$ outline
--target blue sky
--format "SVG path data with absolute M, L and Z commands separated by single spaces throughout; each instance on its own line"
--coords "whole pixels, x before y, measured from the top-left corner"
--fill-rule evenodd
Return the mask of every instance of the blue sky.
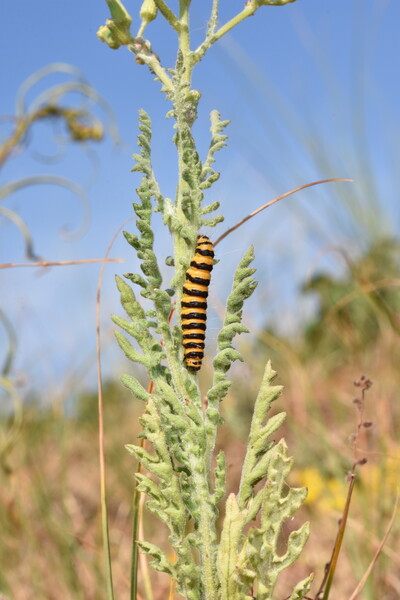
M 275 321 L 288 330 L 308 315 L 311 306 L 297 295 L 298 286 L 319 266 L 339 274 L 344 264 L 325 250 L 334 243 L 357 255 L 374 235 L 398 235 L 400 226 L 398 165 L 400 145 L 399 116 L 400 111 L 398 70 L 400 6 L 398 0 L 300 0 L 284 7 L 265 7 L 213 47 L 195 72 L 194 85 L 203 94 L 194 131 L 203 157 L 209 142 L 209 112 L 216 107 L 224 119 L 230 119 L 229 146 L 218 155 L 217 168 L 223 173 L 220 180 L 210 191 L 208 200 L 220 200 L 226 219 L 219 232 L 276 195 L 310 181 L 333 177 L 353 177 L 355 184 L 332 184 L 312 189 L 284 201 L 259 216 L 220 245 L 210 301 L 217 311 L 210 315 L 209 335 L 212 343 L 218 331 L 218 310 L 229 286 L 234 267 L 249 244 L 254 243 L 260 285 L 248 311 L 257 322 Z M 51 261 L 102 257 L 116 229 L 130 216 L 138 177 L 130 172 L 136 144 L 138 110 L 143 107 L 153 119 L 155 170 L 164 194 L 173 198 L 176 168 L 171 121 L 164 118 L 169 107 L 145 66 L 136 65 L 131 54 L 124 49 L 113 51 L 96 39 L 96 31 L 108 16 L 105 1 L 15 0 L 4 9 L 0 52 L 2 135 L 7 136 L 19 86 L 30 74 L 53 62 L 68 63 L 78 69 L 112 108 L 122 143 L 116 145 L 109 134 L 103 143 L 85 148 L 66 142 L 63 129 L 43 124 L 35 125 L 24 148 L 2 167 L 1 185 L 32 175 L 49 174 L 69 178 L 84 188 L 90 205 L 90 218 L 84 235 L 70 242 L 64 236 L 65 229 L 77 230 L 83 213 L 79 202 L 71 192 L 48 185 L 23 189 L 5 199 L 1 205 L 18 212 L 31 229 L 37 253 Z M 98 265 L 55 268 L 45 274 L 34 269 L 1 270 L 1 306 L 18 333 L 18 349 L 13 372 L 27 381 L 26 389 L 40 390 L 42 400 L 64 395 L 67 385 L 91 384 L 94 379 L 95 301 Z M 111 255 L 127 259 L 125 265 L 109 265 L 105 272 L 102 313 L 105 373 L 121 372 L 126 368 L 112 338 L 111 312 L 121 313 L 114 287 L 114 274 L 137 269 L 135 257 L 120 235 Z M 165 67 L 175 65 L 175 39 L 160 16 L 145 31 Z M 25 262 L 23 243 L 14 225 L 0 219 L 0 262 Z M 194 47 L 203 39 L 211 2 L 193 0 L 191 25 Z M 28 103 L 46 88 L 70 78 L 54 74 L 39 82 L 28 94 Z M 241 9 L 243 1 L 221 0 L 221 24 Z M 170 253 L 170 239 L 158 222 L 157 245 L 162 256 Z M 92 109 L 108 125 L 109 118 L 100 107 Z M 135 14 L 141 2 L 126 4 L 136 20 Z M 5 335 L 0 330 L 0 344 L 5 345 Z

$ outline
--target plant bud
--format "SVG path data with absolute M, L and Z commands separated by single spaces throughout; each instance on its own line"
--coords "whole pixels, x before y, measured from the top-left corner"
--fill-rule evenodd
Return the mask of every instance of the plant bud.
M 118 49 L 121 45 L 118 40 L 116 40 L 112 33 L 107 25 L 103 26 L 101 26 L 97 32 L 97 36 L 99 40 L 106 43 L 110 48 L 114 49 Z
M 141 7 L 140 11 L 140 15 L 141 19 L 147 23 L 148 23 L 155 19 L 157 15 L 158 9 L 156 5 L 154 0 L 144 0 Z

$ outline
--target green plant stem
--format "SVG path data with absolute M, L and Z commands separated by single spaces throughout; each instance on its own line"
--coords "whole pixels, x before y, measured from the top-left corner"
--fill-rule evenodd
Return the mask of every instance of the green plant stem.
M 184 66 L 181 84 L 187 84 L 189 92 L 191 82 L 192 68 L 193 68 L 188 59 L 190 54 L 189 12 L 190 0 L 180 0 L 180 30 L 178 34 L 179 44 L 179 49 L 182 53 Z M 178 150 L 178 183 L 176 203 L 177 215 L 183 226 L 189 225 L 186 217 L 182 209 L 182 203 L 184 192 L 188 189 L 188 185 L 182 176 L 184 167 L 183 154 L 183 144 L 181 132 L 183 131 L 186 125 L 182 112 L 182 107 L 178 106 L 176 118 L 177 122 L 178 140 L 177 148 Z M 187 244 L 179 234 L 174 236 L 174 246 L 176 266 L 179 267 L 181 261 L 189 258 Z M 178 284 L 176 302 L 178 319 L 180 319 L 180 307 L 182 292 L 182 286 Z M 197 231 L 198 227 L 198 223 L 192 223 L 193 230 Z
M 199 218 L 198 216 L 189 222 L 182 208 L 182 203 L 185 192 L 190 190 L 188 184 L 183 177 L 184 164 L 183 155 L 184 151 L 182 137 L 179 133 L 177 146 L 178 156 L 178 170 L 179 174 L 176 199 L 176 214 L 178 219 L 184 228 L 191 227 L 193 234 L 193 239 L 199 228 Z M 187 262 L 193 254 L 194 248 L 188 248 L 188 244 L 178 231 L 174 236 L 174 247 L 175 265 L 179 272 L 182 262 Z M 183 291 L 182 286 L 184 274 L 182 271 L 181 276 L 177 281 L 176 292 L 176 309 L 178 322 L 180 320 L 181 308 L 181 300 Z M 185 126 L 179 106 L 177 112 L 177 128 L 178 132 L 182 132 Z
M 142 37 L 146 27 L 147 27 L 148 23 L 149 22 L 143 21 L 142 22 L 138 31 L 136 37 Z
M 215 550 L 216 533 L 214 525 L 215 521 L 210 504 L 210 491 L 208 481 L 206 464 L 201 465 L 201 458 L 197 462 L 196 458 L 193 462 L 192 471 L 195 485 L 200 499 L 200 508 L 199 531 L 201 542 L 201 560 L 202 580 L 204 587 L 204 600 L 217 600 L 218 596 L 217 576 Z
M 246 5 L 244 9 L 220 28 L 207 40 L 200 45 L 192 54 L 192 59 L 193 65 L 200 61 L 203 57 L 211 45 L 218 41 L 222 37 L 241 22 L 254 14 L 259 7 L 254 1 L 252 4 Z
M 173 12 L 167 5 L 163 0 L 155 0 L 155 3 L 157 7 L 161 13 L 170 25 L 178 32 L 180 28 L 180 24 L 178 19 Z
M 214 43 L 217 41 L 232 29 L 247 18 L 253 15 L 259 7 L 254 3 L 245 6 L 243 10 L 230 20 L 224 25 L 216 31 L 211 42 Z
M 195 486 L 198 491 L 200 503 L 199 533 L 201 542 L 201 569 L 205 600 L 218 600 L 218 582 L 216 566 L 215 546 L 216 542 L 215 519 L 214 509 L 210 505 L 210 495 L 209 474 L 215 436 L 208 433 L 207 438 L 212 438 L 208 443 L 201 457 L 191 456 L 191 470 Z M 183 178 L 183 172 L 185 165 L 183 158 L 184 148 L 182 133 L 188 127 L 181 105 L 175 105 L 178 136 L 177 148 L 179 176 L 177 189 L 176 204 L 177 217 L 183 227 L 192 229 L 194 237 L 199 227 L 199 218 L 189 222 L 182 208 L 184 193 L 188 191 L 188 184 Z M 188 12 L 190 1 L 182 0 L 180 4 L 181 30 L 179 34 L 179 47 L 182 52 L 184 67 L 181 84 L 187 85 L 189 92 L 193 65 L 190 60 L 189 16 Z M 183 260 L 188 260 L 192 251 L 183 237 L 178 232 L 174 237 L 174 246 L 175 264 L 178 269 Z M 180 306 L 182 294 L 182 285 L 177 281 L 176 296 L 176 306 L 178 320 L 180 317 Z M 175 364 L 176 360 L 172 351 L 169 360 L 170 368 Z M 168 356 L 169 350 L 166 343 L 165 348 Z M 180 373 L 180 365 L 177 365 L 177 373 Z M 171 368 L 171 372 L 176 370 Z
M 184 59 L 184 63 L 185 69 L 184 68 L 183 78 L 182 82 L 189 85 L 191 81 L 192 69 L 188 59 L 190 54 L 190 41 L 189 18 L 189 12 L 190 0 L 180 0 L 180 30 L 178 34 L 179 40 L 179 47 Z
M 165 70 L 161 65 L 158 59 L 155 54 L 147 54 L 138 50 L 135 40 L 135 38 L 132 38 L 132 42 L 127 46 L 129 50 L 134 54 L 147 65 L 152 72 L 156 75 L 163 85 L 168 92 L 173 92 L 173 85 L 171 79 Z

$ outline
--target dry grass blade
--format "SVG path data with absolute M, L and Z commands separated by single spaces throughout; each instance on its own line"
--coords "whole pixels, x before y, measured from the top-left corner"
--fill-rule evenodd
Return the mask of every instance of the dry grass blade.
M 219 243 L 232 232 L 238 228 L 253 217 L 265 209 L 274 204 L 282 199 L 291 195 L 306 188 L 325 183 L 332 182 L 354 182 L 354 179 L 342 178 L 334 178 L 332 179 L 326 179 L 313 182 L 300 186 L 285 193 L 277 197 L 265 204 L 260 207 L 248 215 L 232 227 L 227 230 L 220 236 L 217 239 L 214 243 L 214 247 Z
M 360 582 L 359 582 L 349 599 L 350 600 L 355 600 L 356 598 L 363 588 L 366 582 L 366 581 L 375 565 L 385 543 L 388 537 L 394 522 L 399 504 L 399 494 L 397 493 L 396 499 L 391 518 L 385 533 L 377 549 L 373 558 Z
M 132 512 L 133 516 L 132 521 L 132 552 L 130 600 L 139 600 L 140 596 L 137 590 L 138 574 L 138 568 L 139 556 L 137 542 L 138 539 L 144 539 L 143 530 L 143 518 L 144 496 L 141 492 L 139 492 L 136 484 L 133 499 L 133 503 Z M 151 584 L 151 580 L 147 560 L 145 556 L 140 554 L 140 562 L 143 578 L 143 582 L 146 596 L 146 600 L 153 600 L 153 594 Z M 154 387 L 154 382 L 150 380 L 147 390 L 149 394 L 153 393 Z M 145 448 L 145 439 L 140 437 L 140 447 Z M 141 463 L 138 463 L 136 473 L 140 473 L 142 469 Z
M 322 582 L 319 590 L 316 596 L 316 600 L 320 598 L 323 591 L 322 600 L 328 600 L 330 590 L 333 580 L 343 539 L 348 517 L 351 499 L 355 483 L 355 474 L 353 471 L 352 473 L 345 506 L 340 523 L 331 558 L 329 564 L 328 562 L 329 567 Z
M 114 234 L 105 254 L 100 270 L 97 287 L 96 308 L 96 348 L 97 370 L 98 398 L 99 438 L 99 457 L 100 479 L 101 504 L 102 514 L 102 525 L 106 564 L 106 575 L 108 599 L 113 600 L 114 596 L 113 589 L 109 535 L 106 498 L 105 467 L 104 436 L 103 401 L 102 386 L 101 355 L 100 322 L 100 309 L 101 289 L 105 264 L 109 260 L 108 256 L 118 235 L 123 228 L 131 218 L 123 223 Z
M 31 263 L 6 263 L 0 264 L 0 269 L 12 268 L 19 267 L 41 267 L 60 266 L 64 266 L 80 264 L 93 263 L 124 262 L 124 259 L 116 258 L 103 258 L 99 259 L 86 259 L 70 261 L 42 261 Z

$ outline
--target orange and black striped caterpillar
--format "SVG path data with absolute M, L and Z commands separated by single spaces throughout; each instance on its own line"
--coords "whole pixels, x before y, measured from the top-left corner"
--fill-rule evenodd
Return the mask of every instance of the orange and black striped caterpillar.
M 198 371 L 201 367 L 202 361 L 204 354 L 206 322 L 206 315 L 208 291 L 213 265 L 214 252 L 212 243 L 208 237 L 204 235 L 199 235 L 196 248 L 195 254 L 186 273 L 186 281 L 183 288 L 183 293 L 181 305 L 181 316 L 183 336 L 184 356 L 184 360 L 188 369 Z

